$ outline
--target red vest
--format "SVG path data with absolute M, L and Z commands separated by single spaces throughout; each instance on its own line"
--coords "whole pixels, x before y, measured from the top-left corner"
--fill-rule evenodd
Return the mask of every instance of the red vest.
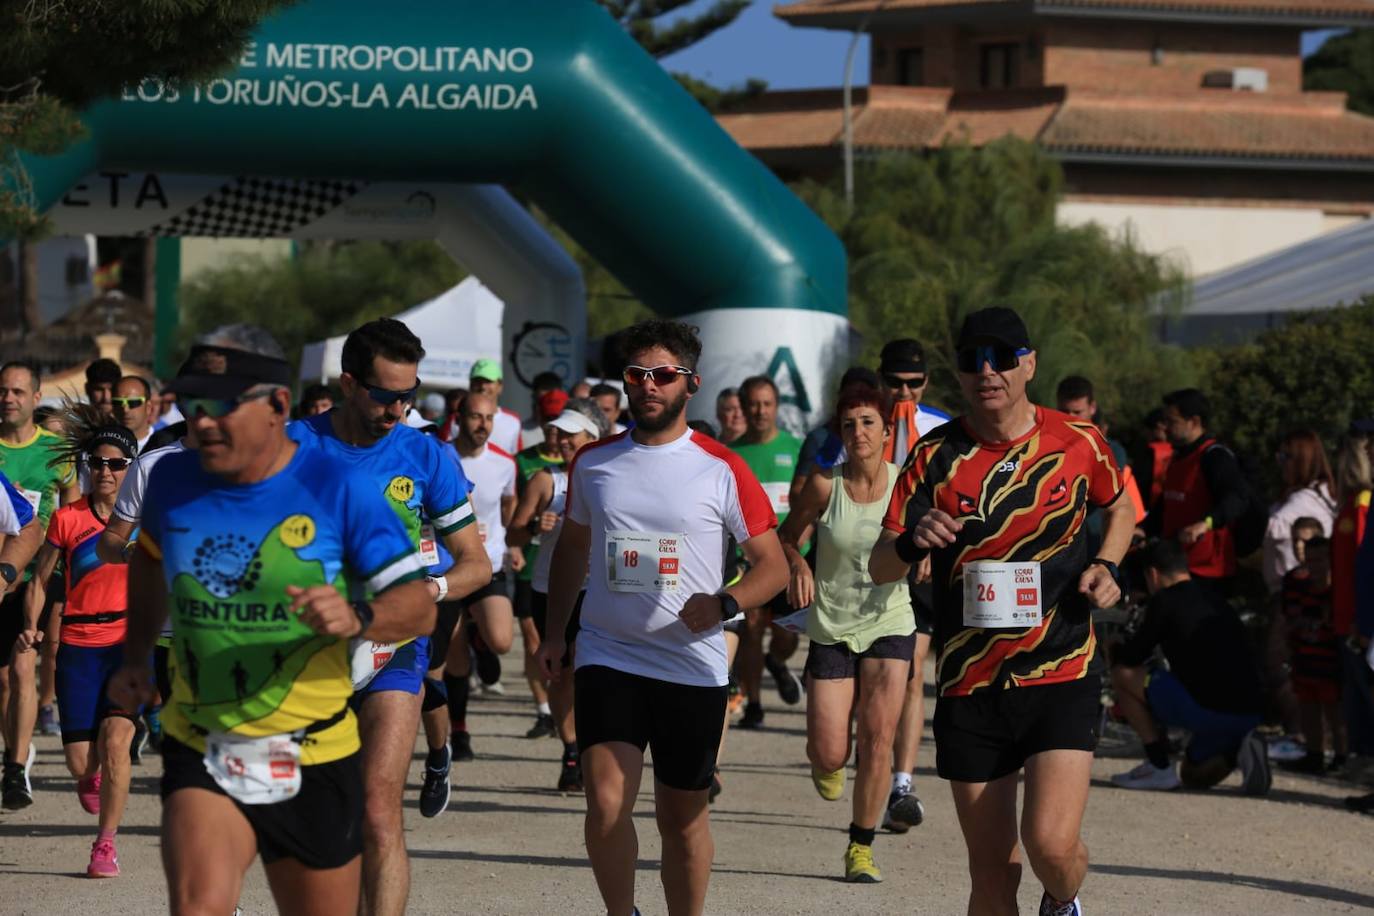
M 1167 441 L 1150 441 L 1149 445 L 1152 459 L 1152 477 L 1150 484 L 1149 504 L 1154 505 L 1159 499 L 1163 493 L 1166 474 L 1172 459 L 1172 448 Z
M 1207 517 L 1212 510 L 1212 497 L 1203 474 L 1201 464 L 1204 453 L 1216 444 L 1214 439 L 1206 439 L 1185 456 L 1174 454 L 1165 476 L 1163 498 L 1162 533 L 1164 537 L 1174 537 L 1182 529 Z M 1236 561 L 1233 537 L 1229 528 L 1219 528 L 1206 533 L 1187 550 L 1189 570 L 1194 575 L 1217 578 L 1235 575 Z

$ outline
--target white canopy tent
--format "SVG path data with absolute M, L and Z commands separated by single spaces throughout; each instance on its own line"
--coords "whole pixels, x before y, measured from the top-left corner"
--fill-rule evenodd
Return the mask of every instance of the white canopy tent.
M 419 376 L 425 388 L 467 387 L 472 363 L 481 358 L 502 359 L 502 335 L 505 304 L 473 275 L 451 289 L 394 317 L 407 325 L 422 341 L 427 354 L 419 367 Z M 304 382 L 328 383 L 340 376 L 342 349 L 345 335 L 305 345 L 302 353 L 300 377 Z
M 1170 319 L 1167 339 L 1184 344 L 1232 343 L 1249 339 L 1267 328 L 1278 326 L 1289 312 L 1329 308 L 1358 301 L 1363 295 L 1374 293 L 1374 220 L 1366 220 L 1199 279 L 1193 284 L 1191 300 L 1178 320 Z

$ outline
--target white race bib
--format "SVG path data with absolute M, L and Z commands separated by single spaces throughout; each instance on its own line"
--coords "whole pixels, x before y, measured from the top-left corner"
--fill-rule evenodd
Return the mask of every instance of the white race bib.
M 422 562 L 427 566 L 433 566 L 439 562 L 439 555 L 436 531 L 433 524 L 422 524 L 420 531 L 419 552 Z
M 965 626 L 983 628 L 1029 628 L 1039 626 L 1042 618 L 1041 570 L 1038 561 L 1013 563 L 988 561 L 976 561 L 963 567 L 964 587 L 963 622 Z
M 488 527 L 484 522 L 478 521 L 478 532 L 481 543 L 485 544 L 488 537 Z
M 375 676 L 390 662 L 397 648 L 393 643 L 377 642 L 355 637 L 350 642 L 351 677 L 354 691 L 359 691 L 366 687 Z
M 288 800 L 296 796 L 301 788 L 300 742 L 293 734 L 275 735 L 253 738 L 221 733 L 210 733 L 206 739 L 205 767 L 217 784 L 232 797 L 243 804 L 271 804 Z
M 27 500 L 36 517 L 39 513 L 43 495 L 41 491 L 35 491 L 17 487 L 19 493 Z
M 606 532 L 607 567 L 607 586 L 614 592 L 671 592 L 677 590 L 680 578 L 680 559 L 684 536 L 680 534 L 615 530 Z
M 783 515 L 789 512 L 790 504 L 789 494 L 791 484 L 787 482 L 775 482 L 773 483 L 763 483 L 762 487 L 770 502 L 775 514 Z

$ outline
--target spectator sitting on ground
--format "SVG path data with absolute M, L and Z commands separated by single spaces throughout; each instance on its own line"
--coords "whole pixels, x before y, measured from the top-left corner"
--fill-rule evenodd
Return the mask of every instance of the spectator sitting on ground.
M 1111 680 L 1119 707 L 1144 744 L 1147 760 L 1132 770 L 1112 777 L 1112 783 L 1124 788 L 1168 790 L 1180 785 L 1206 789 L 1218 783 L 1238 766 L 1242 773 L 1242 792 L 1253 795 L 1267 794 L 1271 781 L 1266 744 L 1254 729 L 1261 723 L 1262 694 L 1257 670 L 1244 627 L 1235 611 L 1193 580 L 1183 548 L 1173 539 L 1157 539 L 1141 550 L 1146 587 L 1152 596 L 1138 629 L 1112 652 Z M 1167 727 L 1186 728 L 1192 735 L 1177 774 L 1171 763 Z M 1146 667 L 1157 646 L 1169 664 L 1169 671 Z
M 1329 768 L 1325 756 L 1325 732 L 1330 730 L 1334 755 L 1329 767 L 1336 770 L 1344 766 L 1347 752 L 1347 734 L 1340 704 L 1340 663 L 1336 637 L 1332 624 L 1330 542 L 1322 533 L 1321 523 L 1316 518 L 1299 518 L 1292 525 L 1293 550 L 1301 564 L 1283 577 L 1281 596 L 1283 617 L 1288 643 L 1292 689 L 1297 699 L 1302 730 L 1307 751 L 1306 756 L 1285 766 L 1293 771 L 1315 774 L 1323 773 Z

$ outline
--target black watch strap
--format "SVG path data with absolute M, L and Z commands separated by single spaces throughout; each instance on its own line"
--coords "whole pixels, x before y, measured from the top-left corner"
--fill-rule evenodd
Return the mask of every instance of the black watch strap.
M 1108 572 L 1119 587 L 1121 583 L 1121 576 L 1119 568 L 1117 564 L 1103 558 L 1097 557 L 1089 561 L 1088 566 L 1095 565 L 1102 565 Z
M 718 595 L 721 605 L 721 609 L 722 621 L 727 621 L 737 616 L 740 611 L 739 605 L 735 598 L 725 591 Z
M 372 624 L 375 617 L 375 612 L 369 603 L 365 601 L 356 601 L 352 603 L 352 607 L 361 625 L 358 636 L 365 634 Z

